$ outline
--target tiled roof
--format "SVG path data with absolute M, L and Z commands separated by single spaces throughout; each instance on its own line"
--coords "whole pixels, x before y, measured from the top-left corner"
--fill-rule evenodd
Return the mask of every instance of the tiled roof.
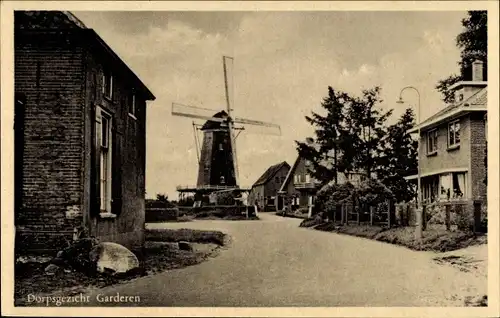
M 286 166 L 290 168 L 289 164 L 285 161 L 284 161 L 280 163 L 272 166 L 268 168 L 260 178 L 255 182 L 253 186 L 256 186 L 264 184 L 270 181 L 273 176 L 283 167 Z
M 456 110 L 461 109 L 468 108 L 473 109 L 482 108 L 487 105 L 487 86 L 486 88 L 481 89 L 465 100 L 459 103 L 453 104 L 448 106 L 421 122 L 419 126 L 423 127 L 439 118 L 444 117 L 449 114 Z

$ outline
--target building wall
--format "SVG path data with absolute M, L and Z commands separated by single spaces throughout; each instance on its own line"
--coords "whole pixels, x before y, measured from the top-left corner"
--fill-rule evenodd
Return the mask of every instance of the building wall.
M 86 90 L 85 101 L 86 159 L 85 191 L 87 200 L 85 206 L 88 217 L 85 223 L 89 229 L 91 235 L 98 237 L 103 241 L 113 241 L 132 249 L 137 249 L 141 247 L 144 241 L 145 203 L 145 195 L 146 109 L 146 100 L 136 92 L 136 113 L 135 118 L 129 115 L 129 103 L 134 87 L 120 69 L 111 67 L 111 62 L 103 59 L 104 54 L 97 54 L 91 50 L 85 50 L 85 68 Z M 117 218 L 100 218 L 97 203 L 91 200 L 96 200 L 95 189 L 95 171 L 94 167 L 96 159 L 94 125 L 96 104 L 104 108 L 113 115 L 112 154 L 112 197 L 113 201 L 111 212 L 116 214 Z M 104 66 L 110 69 L 113 75 L 113 96 L 111 100 L 105 98 L 102 91 Z
M 468 116 L 465 116 L 460 119 L 460 146 L 458 149 L 448 150 L 448 123 L 442 125 L 438 127 L 438 147 L 436 155 L 428 156 L 427 153 L 427 132 L 422 132 L 421 136 L 422 136 L 420 148 L 420 160 L 421 174 L 431 173 L 440 170 L 458 168 L 468 168 L 471 150 L 470 143 L 470 121 Z
M 264 191 L 264 196 L 269 197 L 275 197 L 285 179 L 290 169 L 289 165 L 285 165 L 280 168 L 272 178 L 265 184 Z
M 471 154 L 471 159 L 470 176 L 472 188 L 472 199 L 481 199 L 486 200 L 487 194 L 487 187 L 484 182 L 486 175 L 486 168 L 484 162 L 486 147 L 486 135 L 484 113 L 473 113 L 470 117 L 471 136 L 470 140 Z
M 23 166 L 22 183 L 15 186 L 20 188 L 20 208 L 15 212 L 16 236 L 16 247 L 41 250 L 49 246 L 55 248 L 66 245 L 66 240 L 72 240 L 74 230 L 81 225 L 83 205 L 83 184 L 82 179 L 84 150 L 83 145 L 83 78 L 82 48 L 78 43 L 77 39 L 62 32 L 57 36 L 46 36 L 17 31 L 15 35 L 15 92 L 25 97 L 24 133 Z

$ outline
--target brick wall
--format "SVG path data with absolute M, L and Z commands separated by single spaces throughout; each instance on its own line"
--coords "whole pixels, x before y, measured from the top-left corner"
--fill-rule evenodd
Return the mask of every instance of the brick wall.
M 99 237 L 103 241 L 111 241 L 116 242 L 134 250 L 140 248 L 144 241 L 145 203 L 145 146 L 146 102 L 144 97 L 139 94 L 122 69 L 113 67 L 112 62 L 105 59 L 103 54 L 98 51 L 89 49 L 85 51 L 85 75 L 86 83 L 85 108 L 86 150 L 86 160 L 87 166 L 85 180 L 85 192 L 89 194 L 85 206 L 89 216 L 85 223 L 93 236 Z M 117 214 L 116 218 L 103 219 L 99 217 L 98 205 L 92 202 L 96 197 L 94 189 L 96 173 L 92 166 L 97 158 L 92 159 L 95 155 L 94 110 L 96 106 L 102 107 L 113 114 L 113 126 L 112 183 L 112 194 L 113 202 L 111 212 Z M 113 74 L 113 96 L 111 100 L 104 98 L 102 90 L 102 78 L 104 71 L 104 66 Z M 136 94 L 136 114 L 135 118 L 129 115 L 128 104 L 134 90 Z
M 484 114 L 483 112 L 475 114 L 475 113 L 470 116 L 471 133 L 471 141 L 470 145 L 471 149 L 471 173 L 470 173 L 472 189 L 472 199 L 486 199 L 486 192 L 487 194 L 486 184 L 483 183 L 486 176 L 486 168 L 484 163 L 484 159 L 486 147 L 485 128 Z
M 280 188 L 282 184 L 282 180 L 283 182 L 287 175 L 287 174 L 290 169 L 290 167 L 286 165 L 287 166 L 282 166 L 270 180 L 265 184 L 264 195 L 267 196 L 276 196 L 276 195 Z M 279 181 L 277 182 L 276 177 Z
M 72 239 L 74 229 L 81 225 L 83 189 L 82 177 L 83 159 L 83 135 L 82 108 L 83 104 L 82 87 L 83 68 L 82 63 L 82 49 L 75 38 L 64 32 L 55 33 L 50 36 L 16 30 L 15 39 L 15 93 L 24 95 L 26 104 L 24 110 L 24 128 L 23 171 L 22 184 L 15 185 L 22 188 L 19 208 L 16 212 L 15 218 L 17 233 L 16 246 L 20 248 L 57 247 Z

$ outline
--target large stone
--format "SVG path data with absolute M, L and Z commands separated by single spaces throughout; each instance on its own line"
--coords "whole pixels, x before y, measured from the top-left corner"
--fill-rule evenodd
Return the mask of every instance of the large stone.
M 193 248 L 189 242 L 184 241 L 180 241 L 179 243 L 178 241 L 178 245 L 180 250 L 191 251 L 193 250 Z
M 131 270 L 139 268 L 139 262 L 136 256 L 129 250 L 120 244 L 109 242 L 103 242 L 95 246 L 90 253 L 90 260 L 96 264 L 96 270 L 101 273 L 112 274 L 126 273 Z
M 45 274 L 50 276 L 54 275 L 59 271 L 62 269 L 58 266 L 54 264 L 49 264 L 45 269 Z

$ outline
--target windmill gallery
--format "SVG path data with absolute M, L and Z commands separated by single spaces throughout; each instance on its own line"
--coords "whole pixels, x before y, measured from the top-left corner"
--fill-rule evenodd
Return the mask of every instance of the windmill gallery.
M 218 193 L 231 192 L 242 200 L 242 194 L 251 190 L 240 187 L 236 144 L 237 137 L 245 128 L 237 125 L 250 125 L 264 127 L 272 133 L 281 133 L 280 126 L 276 124 L 243 118 L 235 117 L 233 112 L 234 108 L 232 83 L 228 80 L 231 76 L 233 61 L 231 57 L 223 56 L 223 63 L 226 109 L 218 111 L 211 109 L 185 105 L 177 103 L 172 103 L 172 115 L 200 120 L 205 120 L 204 124 L 192 122 L 198 160 L 198 174 L 196 186 L 177 186 L 181 199 L 188 193 L 194 193 L 195 202 L 193 206 L 201 206 L 203 202 L 210 201 L 209 197 Z M 199 144 L 198 130 L 203 133 L 201 148 Z

